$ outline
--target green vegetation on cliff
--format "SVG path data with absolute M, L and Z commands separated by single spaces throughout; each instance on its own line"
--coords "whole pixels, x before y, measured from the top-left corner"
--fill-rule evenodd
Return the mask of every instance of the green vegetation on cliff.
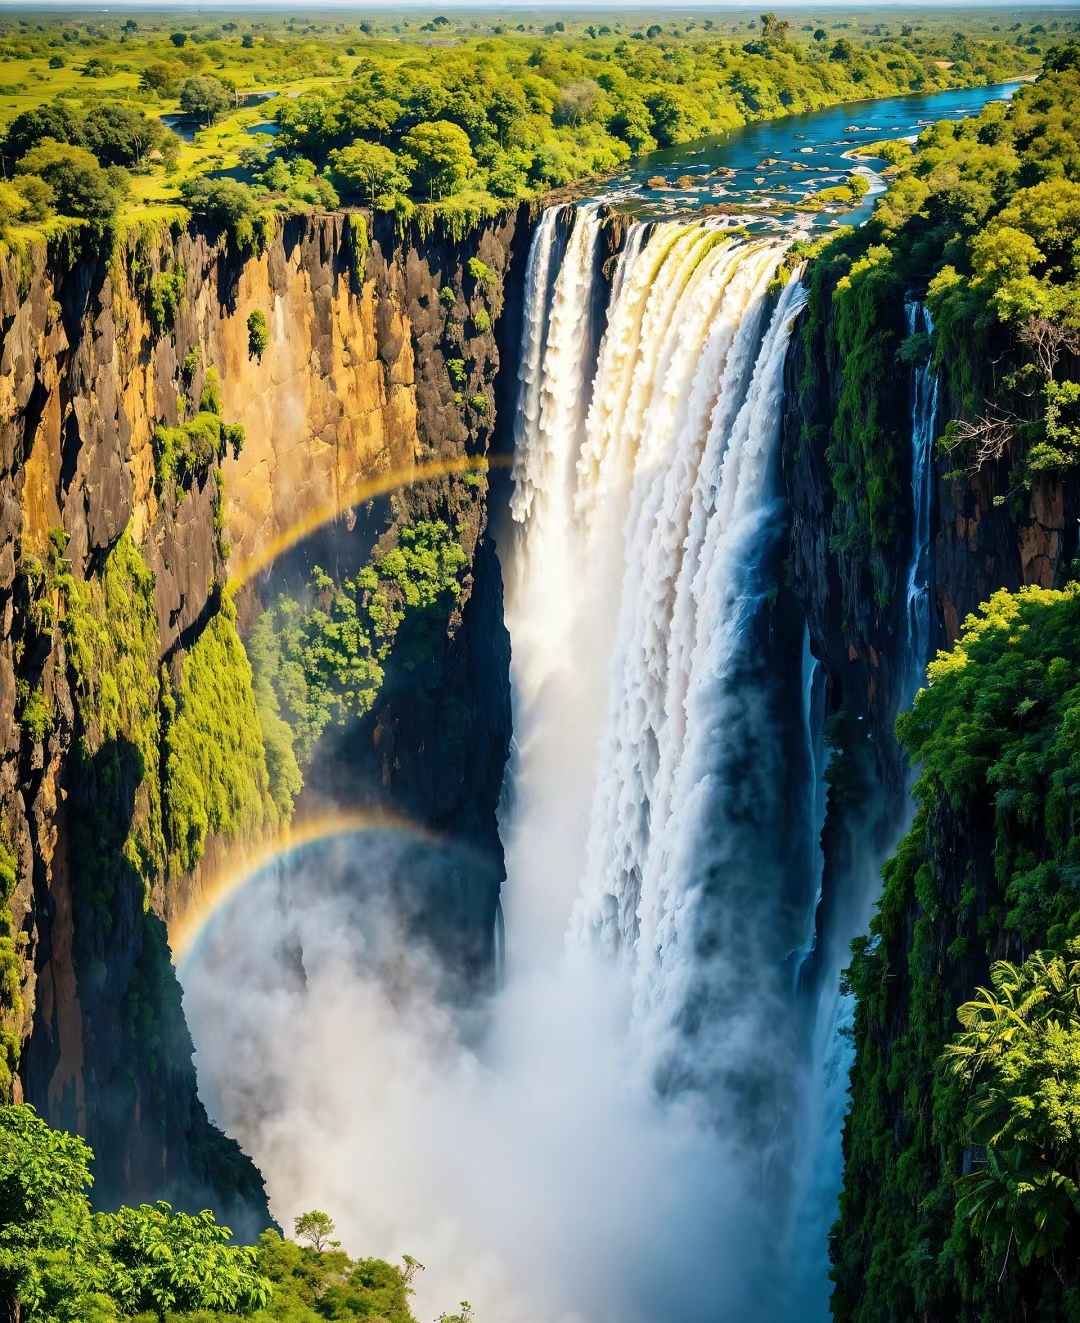
M 980 1142 L 986 1154 L 958 1184 L 957 1220 L 966 1219 L 991 1263 L 999 1261 L 1013 1245 L 1022 1268 L 1040 1260 L 1076 1262 L 1078 1245 L 1077 1213 L 1080 1209 L 1080 955 L 1080 940 L 1072 939 L 1061 954 L 1038 952 L 1019 967 L 1005 960 L 991 968 L 991 989 L 980 988 L 976 997 L 958 1010 L 963 1030 L 946 1049 L 945 1064 L 960 1086 L 968 1089 L 964 1120 L 966 1137 Z M 1080 1299 L 1073 1286 L 1067 1299 L 1073 1313 Z
M 198 399 L 197 411 L 192 418 L 172 427 L 159 424 L 155 429 L 152 443 L 158 494 L 167 489 L 180 496 L 196 482 L 204 480 L 215 464 L 223 461 L 230 447 L 234 458 L 238 457 L 245 439 L 245 430 L 242 424 L 226 424 L 222 418 L 222 401 L 220 377 L 216 368 L 211 364 L 205 372 L 205 383 Z M 189 404 L 186 395 L 178 401 L 185 411 Z M 193 373 L 198 364 L 197 358 L 191 365 Z M 220 472 L 215 470 L 215 475 L 220 481 Z
M 178 876 L 199 862 L 210 830 L 224 838 L 251 838 L 291 813 L 291 806 L 272 794 L 250 665 L 236 632 L 234 610 L 226 597 L 188 652 L 177 660 L 174 678 L 158 664 L 159 635 L 152 574 L 126 532 L 107 556 L 99 576 L 79 582 L 65 569 L 58 579 L 65 603 L 62 624 L 69 662 L 75 679 L 79 719 L 79 752 L 86 805 L 75 825 L 88 886 L 101 913 L 107 912 L 117 868 L 129 870 L 149 887 L 160 874 Z
M 835 1317 L 843 1323 L 882 1323 L 925 1317 L 989 1320 L 1080 1318 L 1080 1202 L 1075 1161 L 1080 1148 L 1076 939 L 1080 937 L 1080 845 L 1075 812 L 1080 789 L 1080 588 L 999 592 L 966 626 L 953 653 L 939 655 L 911 713 L 898 719 L 898 731 L 919 774 L 915 823 L 885 868 L 883 895 L 869 937 L 855 942 L 848 979 L 856 1001 L 852 1106 L 843 1135 L 846 1169 L 840 1219 L 834 1231 Z M 970 1003 L 976 985 L 993 985 Z
M 170 872 L 174 875 L 190 872 L 202 857 L 209 832 L 225 839 L 251 840 L 291 815 L 291 802 L 273 793 L 251 667 L 235 626 L 235 611 L 227 598 L 180 663 L 181 678 L 175 692 L 165 675 L 160 706 L 165 717 L 162 746 L 165 832 L 170 846 Z
M 327 724 L 365 715 L 373 705 L 384 682 L 384 664 L 396 642 L 395 659 L 405 672 L 415 670 L 430 653 L 431 630 L 445 630 L 448 612 L 461 595 L 467 557 L 459 539 L 443 520 L 423 520 L 399 530 L 396 546 L 377 554 L 356 576 L 338 583 L 317 566 L 310 579 L 311 605 L 305 606 L 284 595 L 262 615 L 249 641 L 265 728 L 273 729 L 274 716 L 291 726 L 297 758 L 306 761 Z M 408 617 L 412 629 L 403 634 L 402 626 Z
M 90 580 L 76 580 L 62 561 L 58 581 L 64 606 L 61 622 L 78 714 L 78 774 L 87 802 L 73 823 L 77 858 L 85 862 L 83 885 L 95 908 L 104 916 L 121 873 L 131 872 L 148 883 L 164 865 L 166 855 L 159 770 L 161 732 L 158 669 L 158 626 L 153 577 L 130 536 L 125 533 L 106 557 L 100 573 Z
M 832 544 L 841 562 L 846 605 L 868 595 L 884 605 L 894 591 L 895 557 L 883 554 L 894 545 L 898 514 L 905 506 L 906 478 L 902 461 L 909 365 L 932 354 L 943 376 L 943 407 L 955 414 L 941 441 L 958 476 L 1005 459 L 1009 468 L 1000 501 L 1023 491 L 1039 471 L 1061 471 L 1080 461 L 1080 387 L 1075 370 L 1080 324 L 1080 46 L 1056 50 L 1039 82 L 1018 89 L 1011 103 L 990 103 L 977 118 L 935 124 L 922 132 L 914 152 L 891 153 L 893 181 L 866 227 L 840 235 L 813 264 L 809 313 L 803 330 L 805 371 L 800 393 L 810 403 L 803 443 L 816 444 L 824 436 L 833 489 Z M 923 290 L 936 327 L 934 343 L 906 335 L 904 299 Z
M 21 992 L 23 958 L 19 935 L 14 932 L 10 903 L 18 880 L 18 862 L 5 837 L 4 830 L 0 826 L 0 1105 L 10 1101 L 21 1048 L 20 1034 L 23 1005 Z
M 333 1242 L 325 1245 L 309 1232 L 313 1223 L 333 1234 L 333 1223 L 324 1214 L 312 1213 L 296 1220 L 297 1235 L 311 1243 L 301 1246 L 268 1229 L 254 1247 L 230 1245 L 230 1229 L 218 1225 L 209 1211 L 187 1215 L 162 1203 L 92 1214 L 87 1196 L 93 1154 L 82 1139 L 49 1128 L 28 1106 L 0 1106 L 0 1312 L 28 1323 L 172 1323 L 213 1323 L 244 1315 L 259 1323 L 319 1323 L 324 1319 L 371 1318 L 390 1323 L 414 1323 L 408 1300 L 415 1262 L 407 1258 L 402 1269 L 376 1259 L 353 1260 Z
M 0 54 L 9 82 L 0 86 L 5 178 L 0 185 L 0 231 L 24 232 L 60 226 L 57 217 L 78 217 L 100 229 L 114 217 L 176 219 L 183 208 L 202 215 L 247 248 L 258 242 L 261 212 L 334 208 L 341 199 L 428 223 L 438 214 L 455 230 L 514 201 L 622 166 L 632 156 L 759 119 L 898 92 L 990 83 L 1037 67 L 1039 55 L 1071 19 L 1002 29 L 985 18 L 923 15 L 914 23 L 830 21 L 827 28 L 794 27 L 772 14 L 742 18 L 675 18 L 665 12 L 658 22 L 615 14 L 605 23 L 571 17 L 544 24 L 497 17 L 413 20 L 373 17 L 361 23 L 197 17 L 173 32 L 172 20 L 150 14 L 126 22 L 111 14 L 51 23 L 0 22 Z M 162 113 L 176 117 L 177 133 L 162 123 Z

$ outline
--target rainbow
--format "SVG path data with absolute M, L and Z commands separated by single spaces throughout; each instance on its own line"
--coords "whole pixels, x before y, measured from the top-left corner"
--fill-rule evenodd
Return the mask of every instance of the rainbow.
M 337 837 L 374 831 L 397 831 L 415 838 L 437 843 L 439 837 L 401 815 L 384 809 L 334 811 L 307 816 L 274 835 L 236 850 L 204 879 L 199 895 L 182 913 L 169 920 L 168 937 L 174 965 L 179 965 L 192 950 L 216 913 L 245 885 L 277 859 L 310 845 Z
M 508 467 L 512 462 L 512 456 L 460 456 L 394 470 L 366 479 L 338 494 L 333 500 L 316 507 L 287 528 L 264 547 L 239 563 L 230 575 L 227 588 L 233 592 L 270 566 L 279 556 L 349 508 L 409 486 L 446 476 L 474 473 L 487 473 L 491 467 Z

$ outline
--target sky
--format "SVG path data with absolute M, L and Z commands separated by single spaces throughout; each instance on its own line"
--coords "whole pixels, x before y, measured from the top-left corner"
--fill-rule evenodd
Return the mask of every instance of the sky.
M 389 0 L 318 0 L 317 5 L 302 4 L 306 16 L 328 12 L 385 10 L 435 12 L 439 9 L 497 13 L 509 11 L 545 13 L 555 8 L 577 12 L 671 9 L 671 5 L 655 0 L 546 0 L 541 7 L 532 0 L 503 0 L 496 4 L 465 0 Z M 296 0 L 222 0 L 218 3 L 141 0 L 111 0 L 107 5 L 90 0 L 37 0 L 37 4 L 0 0 L 0 10 L 25 12 L 45 10 L 107 12 L 128 9 L 145 11 L 186 12 L 194 15 L 221 12 L 227 10 L 296 11 Z M 922 9 L 937 12 L 963 10 L 999 10 L 1029 19 L 1033 12 L 1052 9 L 1073 10 L 1080 8 L 1076 0 L 1042 0 L 1035 6 L 1018 6 L 1014 0 L 952 0 L 945 4 L 929 4 L 924 0 L 865 0 L 853 5 L 850 0 L 806 0 L 776 6 L 780 13 L 832 9 L 857 13 L 871 10 Z M 721 13 L 733 10 L 758 10 L 763 0 L 728 0 L 720 5 L 711 0 L 683 0 L 678 9 Z

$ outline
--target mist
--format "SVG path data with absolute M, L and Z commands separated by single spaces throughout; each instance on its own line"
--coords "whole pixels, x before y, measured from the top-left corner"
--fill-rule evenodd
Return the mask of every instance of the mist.
M 416 844 L 397 833 L 371 831 L 312 846 L 263 871 L 219 913 L 180 969 L 203 1098 L 216 1122 L 237 1138 L 266 1175 L 273 1214 L 287 1231 L 295 1215 L 317 1206 L 335 1218 L 338 1236 L 353 1255 L 416 1256 L 427 1268 L 416 1279 L 415 1313 L 424 1322 L 468 1299 L 481 1320 L 508 1323 L 683 1321 L 760 1316 L 734 1285 L 761 1237 L 754 1213 L 726 1178 L 732 1155 L 688 1100 L 663 1103 L 638 1067 L 625 976 L 614 966 L 569 949 L 548 966 L 529 970 L 484 1008 L 482 1021 L 444 1001 L 438 959 L 406 940 L 389 901 L 399 871 L 415 861 Z

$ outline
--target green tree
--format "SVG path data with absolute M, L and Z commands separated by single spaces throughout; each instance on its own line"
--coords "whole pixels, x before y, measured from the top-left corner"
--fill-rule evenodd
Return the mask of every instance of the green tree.
M 413 182 L 432 197 L 443 197 L 456 191 L 476 166 L 468 136 L 460 126 L 447 120 L 437 120 L 418 125 L 403 136 L 402 145 L 416 163 Z
M 374 208 L 392 209 L 397 196 L 408 192 L 410 182 L 407 170 L 414 166 L 411 160 L 402 161 L 388 148 L 376 143 L 357 141 L 353 145 L 331 152 L 328 163 L 331 180 L 344 195 L 363 198 Z
M 145 154 L 163 140 L 166 131 L 159 120 L 146 115 L 143 111 L 120 102 L 104 102 L 92 108 L 85 118 L 82 132 L 84 145 L 92 151 L 102 165 L 136 166 L 140 164 Z
M 223 113 L 234 105 L 235 99 L 234 94 L 218 79 L 212 76 L 204 75 L 186 79 L 180 88 L 179 97 L 180 105 L 185 114 L 199 119 L 205 124 L 210 125 Z
M 570 83 L 561 90 L 558 103 L 553 118 L 556 123 L 576 126 L 591 117 L 601 94 L 600 86 L 593 79 L 578 79 Z
M 74 104 L 63 98 L 23 112 L 15 117 L 8 127 L 4 139 L 4 155 L 17 159 L 46 139 L 51 139 L 57 142 L 85 145 L 83 133 L 84 119 Z
M 140 87 L 144 90 L 153 92 L 163 97 L 173 97 L 186 74 L 186 66 L 177 61 L 155 61 L 144 67 L 140 75 Z
M 307 1242 L 319 1253 L 328 1248 L 336 1248 L 341 1243 L 331 1239 L 335 1229 L 334 1221 L 325 1213 L 317 1210 L 313 1210 L 294 1218 L 294 1233 L 298 1240 Z
M 124 185 L 124 171 L 116 173 L 103 169 L 93 153 L 79 146 L 59 143 L 50 138 L 45 138 L 21 158 L 16 167 L 17 174 L 35 175 L 43 179 L 54 191 L 57 210 L 62 214 L 99 223 L 108 220 L 115 212 L 123 195 Z
M 24 216 L 28 208 L 27 200 L 21 192 L 11 184 L 0 180 L 0 237 L 5 236 L 11 225 Z
M 789 29 L 788 21 L 778 19 L 774 12 L 769 11 L 761 14 L 760 19 L 762 30 L 762 34 L 765 40 L 771 42 L 782 42 L 786 40 Z
M 231 179 L 209 179 L 197 176 L 184 182 L 180 195 L 193 212 L 207 217 L 213 225 L 227 232 L 238 248 L 244 250 L 256 247 L 261 240 L 260 213 L 256 194 L 250 187 Z

